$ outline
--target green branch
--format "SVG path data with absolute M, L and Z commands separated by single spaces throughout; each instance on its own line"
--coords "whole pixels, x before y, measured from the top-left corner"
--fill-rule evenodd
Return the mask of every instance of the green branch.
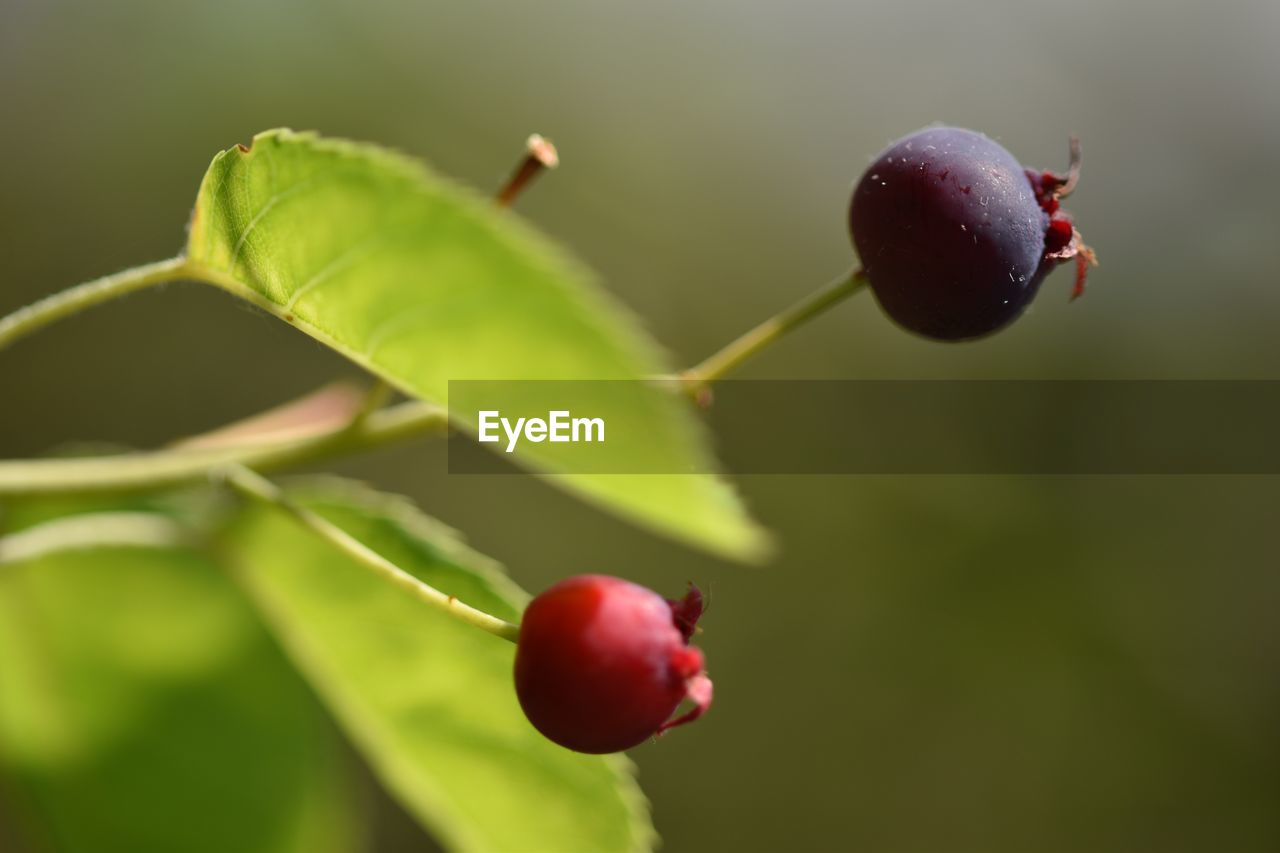
M 865 271 L 858 269 L 815 292 L 794 305 L 745 333 L 696 366 L 685 371 L 680 377 L 689 386 L 695 388 L 717 381 L 789 332 L 804 324 L 860 290 L 866 283 Z
M 380 382 L 351 423 L 322 431 L 261 439 L 236 446 L 211 448 L 181 448 L 98 457 L 0 461 L 0 496 L 70 493 L 146 491 L 199 481 L 218 469 L 234 463 L 260 470 L 273 470 L 346 454 L 419 435 L 448 431 L 446 411 L 428 403 L 412 402 L 375 411 L 391 389 Z M 181 257 L 139 267 L 80 285 L 40 301 L 0 320 L 0 348 L 66 316 L 136 290 L 176 279 L 191 278 L 225 286 L 249 301 L 274 311 L 255 293 L 233 281 L 230 287 L 221 274 L 190 263 Z M 854 294 L 865 284 L 865 274 L 860 269 L 838 280 L 743 335 L 680 377 L 686 388 L 695 390 L 719 379 L 790 331 Z
M 125 492 L 149 490 L 200 481 L 216 469 L 236 463 L 262 470 L 272 470 L 346 454 L 423 434 L 446 432 L 447 418 L 442 408 L 412 401 L 375 412 L 351 426 L 342 426 L 323 432 L 273 438 L 231 447 L 176 449 L 98 457 L 0 461 L 0 497 L 56 493 Z
M 0 350 L 58 320 L 112 299 L 159 284 L 188 277 L 185 257 L 179 257 L 137 267 L 85 283 L 45 298 L 0 319 Z
M 0 566 L 18 563 L 65 551 L 103 547 L 147 547 L 156 548 L 175 547 L 186 543 L 189 536 L 175 520 L 152 513 L 134 512 L 103 512 L 77 515 L 55 519 L 0 538 Z
M 243 496 L 278 508 L 286 512 L 306 528 L 362 567 L 427 604 L 468 625 L 479 628 L 508 641 L 517 642 L 519 626 L 472 607 L 434 588 L 401 569 L 335 525 L 314 512 L 291 501 L 279 487 L 243 466 L 233 465 L 221 472 L 228 486 Z

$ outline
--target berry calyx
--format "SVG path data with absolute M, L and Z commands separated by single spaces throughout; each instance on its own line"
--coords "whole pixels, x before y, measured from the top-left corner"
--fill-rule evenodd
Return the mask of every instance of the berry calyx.
M 640 585 L 605 575 L 584 575 L 563 580 L 536 597 L 527 607 L 521 623 L 515 662 L 515 689 L 528 720 L 547 738 L 567 748 L 584 753 L 620 752 L 702 716 L 712 701 L 712 683 L 705 673 L 703 652 L 688 644 L 703 610 L 703 596 L 694 584 L 682 600 L 669 600 Z M 694 705 L 686 714 L 672 716 L 685 699 Z
M 1045 239 L 1045 263 L 1059 263 L 1075 257 L 1077 266 L 1075 283 L 1070 297 L 1073 301 L 1084 293 L 1089 266 L 1097 264 L 1095 253 L 1083 241 L 1070 214 L 1061 208 L 1060 202 L 1074 190 L 1079 178 L 1081 159 L 1081 150 L 1079 138 L 1070 137 L 1070 161 L 1068 171 L 1064 176 L 1050 171 L 1024 170 L 1033 189 L 1037 201 L 1050 218 Z
M 862 176 L 852 196 L 849 217 L 851 234 L 873 292 L 887 315 L 905 328 L 936 340 L 960 340 L 986 336 L 1011 322 L 1028 306 L 1044 277 L 1059 264 L 1074 257 L 1078 262 L 1073 298 L 1083 292 L 1087 265 L 1097 262 L 1060 202 L 1074 189 L 1079 177 L 1079 143 L 1073 139 L 1071 165 L 1066 174 L 1024 169 L 1006 149 L 980 133 L 953 127 L 930 127 L 901 138 L 880 154 Z

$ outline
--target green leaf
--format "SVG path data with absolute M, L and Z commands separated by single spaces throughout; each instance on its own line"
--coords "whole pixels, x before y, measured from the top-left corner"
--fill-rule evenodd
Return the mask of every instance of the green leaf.
M 187 252 L 191 271 L 285 320 L 412 396 L 447 405 L 449 380 L 643 380 L 668 372 L 639 326 L 599 291 L 590 273 L 517 217 L 402 156 L 380 148 L 275 129 L 215 157 L 202 183 L 191 225 Z M 758 559 L 767 542 L 727 485 L 712 474 L 590 474 L 557 468 L 541 447 L 524 442 L 515 458 L 569 489 L 654 530 L 727 555 Z M 618 424 L 628 424 L 652 438 L 646 471 L 691 472 L 715 470 L 701 428 L 685 401 L 672 394 L 634 394 L 624 402 L 602 401 Z M 463 418 L 458 425 L 474 433 L 474 424 Z
M 285 647 L 389 789 L 425 825 L 452 849 L 564 852 L 648 849 L 654 838 L 645 803 L 623 756 L 588 756 L 570 752 L 542 738 L 523 717 L 512 687 L 514 645 L 451 619 L 387 585 L 308 532 L 278 508 L 256 505 L 245 508 L 226 534 L 226 546 L 242 584 L 248 588 Z M 463 547 L 451 534 L 403 501 L 333 481 L 290 489 L 290 498 L 316 511 L 421 580 L 499 617 L 516 620 L 527 598 L 489 561 Z
M 114 513 L 41 523 L 0 543 L 16 561 L 0 561 L 0 771 L 18 799 L 8 811 L 29 817 L 31 834 L 57 850 L 209 853 L 342 852 L 360 848 L 339 740 L 321 709 L 270 640 L 241 596 L 205 557 L 157 537 L 155 546 L 91 545 L 89 535 L 96 529 L 122 542 L 134 527 L 145 534 L 144 512 Z M 165 530 L 164 518 L 153 514 L 154 531 Z M 20 513 L 26 521 L 45 513 Z M 63 535 L 64 550 L 52 546 Z

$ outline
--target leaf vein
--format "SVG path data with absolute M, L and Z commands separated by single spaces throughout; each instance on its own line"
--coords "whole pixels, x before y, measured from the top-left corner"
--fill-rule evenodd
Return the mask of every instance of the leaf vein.
M 422 320 L 422 312 L 433 307 L 429 305 L 421 305 L 384 320 L 371 330 L 367 336 L 364 351 L 365 357 L 372 361 L 378 349 L 393 335 L 411 327 Z
M 304 295 L 331 278 L 337 273 L 346 268 L 369 252 L 379 243 L 385 241 L 385 235 L 377 235 L 361 241 L 339 253 L 293 292 L 284 306 L 285 311 L 291 310 Z
M 275 193 L 263 204 L 249 221 L 240 235 L 234 247 L 229 264 L 229 270 L 234 271 L 250 235 L 266 215 L 281 202 L 297 194 L 315 183 L 320 179 L 317 175 L 296 183 L 288 189 Z

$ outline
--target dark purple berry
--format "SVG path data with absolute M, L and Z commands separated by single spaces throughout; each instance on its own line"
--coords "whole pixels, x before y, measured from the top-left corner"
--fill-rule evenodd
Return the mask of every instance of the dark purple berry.
M 1024 169 L 1007 150 L 982 134 L 959 128 L 931 126 L 898 140 L 875 159 L 854 189 L 849 216 L 851 233 L 870 285 L 884 311 L 901 326 L 935 340 L 960 340 L 988 335 L 1014 320 L 1029 304 L 1046 273 L 1073 256 L 1079 264 L 1074 297 L 1083 290 L 1084 270 L 1094 259 L 1058 202 L 1074 188 L 1078 174 L 1078 145 L 1072 144 L 1072 167 L 1066 176 Z
M 703 653 L 688 644 L 704 608 L 701 592 L 693 585 L 682 601 L 668 600 L 639 585 L 604 575 L 584 575 L 564 580 L 534 598 L 522 617 L 515 664 L 515 687 L 520 704 L 531 723 L 547 738 L 570 749 L 586 753 L 609 753 L 628 749 L 673 727 L 696 720 L 711 704 L 712 684 L 704 671 Z M 695 707 L 673 720 L 675 710 L 687 698 Z

